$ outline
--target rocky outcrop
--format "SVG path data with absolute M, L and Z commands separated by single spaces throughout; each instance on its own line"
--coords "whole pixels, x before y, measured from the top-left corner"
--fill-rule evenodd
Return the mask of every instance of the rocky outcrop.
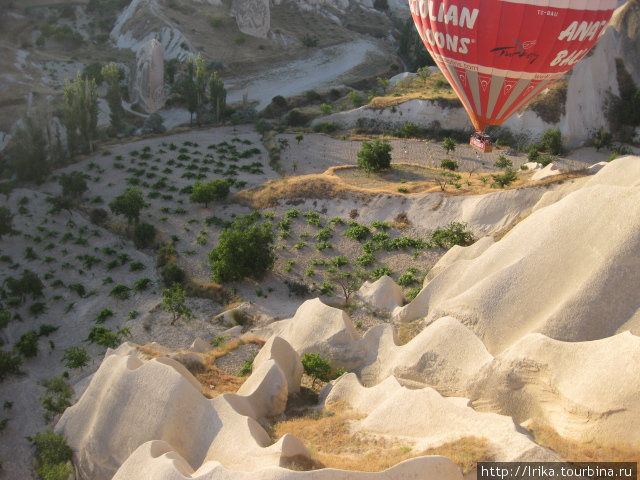
M 589 138 L 601 128 L 609 129 L 607 114 L 608 104 L 611 98 L 620 95 L 616 73 L 616 59 L 620 59 L 636 84 L 640 86 L 640 60 L 637 53 L 640 49 L 640 1 L 630 0 L 616 11 L 611 19 L 610 26 L 591 53 L 575 66 L 570 77 L 567 92 L 566 115 L 561 122 L 561 129 L 568 145 L 576 145 Z
M 358 298 L 373 309 L 384 312 L 392 312 L 396 307 L 402 306 L 404 298 L 401 287 L 395 283 L 391 277 L 384 275 L 374 282 L 366 281 L 357 292 Z
M 640 430 L 634 426 L 640 417 L 640 405 L 637 400 L 637 394 L 640 383 L 640 338 L 627 331 L 615 336 L 591 342 L 561 342 L 539 334 L 527 335 L 484 367 L 478 375 L 470 395 L 473 407 L 480 410 L 491 411 L 511 416 L 518 424 L 528 421 L 552 426 L 561 436 L 582 442 L 592 442 L 603 445 L 640 445 Z
M 478 258 L 455 262 L 431 280 L 411 303 L 395 312 L 396 322 L 424 318 L 427 324 L 443 316 L 452 316 L 474 331 L 493 355 L 500 353 L 530 332 L 539 332 L 555 339 L 567 341 L 586 341 L 604 338 L 612 335 L 634 318 L 640 306 L 640 281 L 638 255 L 640 248 L 640 160 L 631 156 L 618 159 L 608 165 L 577 190 L 550 206 L 539 209 L 513 228 L 501 241 L 489 246 Z
M 164 56 L 162 46 L 155 38 L 145 43 L 138 51 L 136 55 L 136 65 L 132 72 L 129 94 L 132 104 L 137 106 L 146 113 L 152 113 L 162 108 L 165 104 L 164 79 Z
M 469 406 L 464 398 L 444 398 L 432 388 L 409 390 L 390 380 L 373 388 L 365 388 L 360 385 L 355 375 L 349 374 L 341 377 L 326 398 L 326 404 L 338 403 L 345 404 L 365 416 L 352 427 L 357 432 L 386 436 L 411 442 L 414 452 L 434 447 L 468 437 L 481 437 L 487 440 L 494 454 L 505 461 L 558 461 L 557 457 L 545 449 L 535 444 L 531 438 L 518 429 L 510 417 L 491 413 L 479 413 Z
M 270 9 L 269 0 L 233 0 L 231 8 L 231 15 L 235 17 L 237 25 L 241 32 L 259 38 L 267 38 L 270 28 Z

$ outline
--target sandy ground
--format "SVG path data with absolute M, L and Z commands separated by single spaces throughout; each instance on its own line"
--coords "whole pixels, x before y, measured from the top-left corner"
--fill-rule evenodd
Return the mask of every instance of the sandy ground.
M 40 382 L 66 371 L 61 358 L 65 349 L 75 345 L 85 345 L 92 358 L 91 365 L 70 374 L 72 383 L 92 373 L 98 366 L 105 349 L 85 342 L 96 314 L 106 307 L 112 309 L 115 315 L 104 323 L 109 329 L 131 326 L 132 341 L 142 344 L 155 341 L 173 348 L 185 348 L 198 336 L 210 341 L 227 327 L 211 320 L 223 307 L 211 301 L 192 299 L 188 302 L 197 318 L 170 327 L 170 316 L 159 308 L 161 285 L 155 266 L 154 252 L 136 250 L 131 242 L 92 224 L 84 213 L 64 212 L 50 216 L 46 196 L 61 191 L 55 176 L 63 172 L 79 171 L 87 174 L 90 191 L 85 195 L 84 205 L 108 209 L 107 204 L 133 183 L 145 192 L 147 204 L 140 219 L 155 224 L 165 239 L 176 238 L 180 264 L 193 278 L 209 281 L 207 254 L 216 243 L 222 228 L 206 225 L 204 219 L 215 216 L 228 220 L 250 212 L 249 208 L 227 202 L 212 204 L 206 208 L 190 203 L 188 194 L 180 193 L 182 188 L 192 184 L 198 174 L 207 180 L 218 178 L 235 163 L 237 175 L 231 176 L 249 187 L 279 177 L 268 165 L 267 153 L 252 125 L 193 131 L 104 147 L 95 155 L 55 173 L 49 182 L 37 188 L 15 190 L 5 202 L 16 215 L 13 226 L 20 234 L 0 238 L 0 252 L 9 258 L 0 263 L 0 282 L 10 276 L 20 276 L 25 269 L 33 270 L 43 279 L 46 286 L 43 299 L 29 299 L 15 311 L 23 320 L 11 322 L 1 333 L 6 348 L 16 342 L 22 334 L 43 324 L 61 327 L 48 338 L 40 338 L 38 357 L 23 362 L 24 375 L 7 378 L 0 386 L 0 402 L 13 402 L 13 408 L 3 411 L 1 418 L 10 418 L 0 446 L 0 458 L 5 460 L 3 470 L 7 478 L 32 479 L 32 454 L 26 437 L 46 428 L 39 402 L 45 391 Z M 249 304 L 258 324 L 292 316 L 304 299 L 290 296 L 283 280 L 287 279 L 310 284 L 323 282 L 325 267 L 310 267 L 312 261 L 343 255 L 351 262 L 361 253 L 361 244 L 343 236 L 346 225 L 334 226 L 330 250 L 318 251 L 315 235 L 319 229 L 301 215 L 292 221 L 291 235 L 277 241 L 277 260 L 274 271 L 258 282 L 236 282 L 226 285 Z M 360 142 L 334 139 L 323 135 L 309 134 L 298 144 L 293 135 L 284 134 L 290 145 L 283 153 L 283 164 L 288 174 L 320 173 L 330 166 L 354 163 Z M 388 265 L 395 279 L 411 267 L 417 268 L 416 278 L 421 279 L 442 254 L 441 250 L 377 253 L 377 265 Z M 443 154 L 439 145 L 433 143 L 393 140 L 394 160 L 426 164 Z M 107 295 L 114 284 L 122 283 L 130 287 L 138 280 L 147 277 L 154 283 L 147 291 L 132 294 L 129 300 L 115 300 Z M 259 153 L 234 163 L 208 146 L 221 144 L 236 145 L 238 152 L 257 147 Z M 352 314 L 361 331 L 386 320 L 360 308 Z M 468 148 L 460 146 L 454 154 L 464 168 L 480 168 Z M 353 200 L 343 200 L 342 212 L 358 208 L 362 217 L 375 218 L 375 212 Z M 316 202 L 308 201 L 296 206 L 300 211 L 319 210 L 322 226 L 327 225 L 329 217 Z M 607 154 L 581 151 L 580 158 L 592 163 Z M 276 223 L 292 205 L 284 204 L 272 210 Z M 31 314 L 28 308 L 39 300 L 47 306 L 40 315 Z M 391 237 L 417 235 L 411 229 L 400 231 L 391 229 Z M 73 284 L 81 284 L 86 292 L 83 298 L 68 288 Z M 259 164 L 259 171 L 248 173 L 240 167 Z M 92 256 L 99 261 L 88 268 L 84 262 Z M 340 297 L 326 297 L 327 302 L 338 302 Z M 27 259 L 29 248 L 38 258 Z

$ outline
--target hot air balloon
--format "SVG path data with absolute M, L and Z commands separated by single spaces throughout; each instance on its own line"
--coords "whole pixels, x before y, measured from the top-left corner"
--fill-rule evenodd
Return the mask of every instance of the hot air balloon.
M 491 151 L 491 140 L 483 131 L 489 125 L 500 125 L 513 114 L 526 105 L 553 82 L 561 77 L 585 56 L 604 32 L 618 0 L 409 0 L 412 17 L 423 42 L 432 57 L 457 94 L 470 117 L 476 131 L 470 143 L 484 151 Z

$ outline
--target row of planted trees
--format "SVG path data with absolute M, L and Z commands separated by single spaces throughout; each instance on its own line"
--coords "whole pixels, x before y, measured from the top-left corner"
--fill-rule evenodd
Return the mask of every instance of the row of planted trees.
M 127 126 L 126 113 L 122 103 L 125 92 L 122 82 L 125 76 L 123 71 L 116 63 L 112 62 L 101 67 L 78 73 L 75 78 L 66 82 L 63 94 L 63 102 L 58 117 L 66 132 L 65 143 L 59 123 L 52 121 L 53 112 L 27 115 L 16 130 L 8 147 L 0 159 L 0 175 L 15 176 L 21 181 L 43 181 L 52 166 L 63 164 L 70 155 L 94 153 L 99 136 L 98 123 L 99 82 L 106 84 L 105 99 L 110 109 L 110 125 L 106 132 L 109 136 L 115 136 L 135 127 Z M 210 73 L 202 56 L 194 58 L 189 58 L 184 64 L 181 81 L 173 86 L 173 91 L 195 119 L 199 125 L 203 122 L 207 113 L 211 113 L 207 121 L 221 122 L 226 109 L 226 88 L 217 71 Z M 161 120 L 158 131 L 162 131 L 161 117 L 153 113 L 143 127 L 143 132 L 156 130 L 157 119 Z M 147 122 L 152 128 L 146 128 Z

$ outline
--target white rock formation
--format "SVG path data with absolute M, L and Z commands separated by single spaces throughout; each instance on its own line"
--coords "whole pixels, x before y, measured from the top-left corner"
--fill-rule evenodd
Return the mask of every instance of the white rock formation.
M 253 360 L 253 368 L 259 368 L 262 364 L 271 360 L 275 360 L 285 376 L 290 394 L 299 392 L 299 390 L 303 369 L 300 358 L 297 352 L 293 349 L 289 343 L 282 338 L 277 336 L 272 336 L 265 344 Z
M 248 35 L 260 38 L 267 38 L 270 28 L 270 0 L 233 0 L 231 7 L 231 15 L 235 17 L 237 25 L 240 31 Z
M 606 117 L 606 100 L 611 95 L 620 95 L 616 74 L 616 59 L 621 59 L 636 84 L 640 84 L 640 62 L 637 53 L 640 48 L 640 36 L 637 27 L 637 20 L 640 10 L 640 6 L 636 0 L 630 0 L 615 11 L 609 27 L 592 52 L 575 66 L 568 84 L 566 108 L 567 114 L 561 123 L 561 129 L 566 141 L 569 145 L 575 145 L 583 141 L 601 128 L 608 128 L 608 121 Z
M 424 457 L 408 460 L 383 472 L 370 473 L 325 469 L 309 472 L 303 472 L 274 467 L 250 472 L 233 471 L 214 461 L 207 462 L 195 471 L 167 442 L 153 441 L 141 445 L 129 458 L 113 478 L 113 480 L 273 480 L 442 480 L 462 480 L 462 476 L 455 464 L 446 458 L 436 456 Z
M 109 35 L 118 48 L 130 49 L 136 52 L 151 39 L 157 39 L 162 46 L 165 58 L 177 58 L 184 59 L 194 50 L 189 41 L 180 30 L 179 26 L 174 24 L 163 12 L 159 5 L 157 0 L 132 0 L 128 7 L 120 15 Z
M 122 464 L 138 447 L 146 442 L 161 440 L 170 444 L 188 466 L 194 469 L 209 461 L 219 462 L 232 469 L 249 471 L 280 465 L 285 457 L 309 456 L 307 449 L 294 436 L 286 435 L 274 444 L 258 422 L 259 418 L 280 413 L 284 407 L 288 391 L 286 379 L 275 360 L 267 360 L 252 375 L 242 389 L 246 395 L 226 394 L 209 401 L 201 393 L 201 385 L 179 362 L 166 358 L 157 358 L 144 363 L 128 345 L 115 351 L 110 350 L 79 402 L 66 410 L 56 427 L 56 431 L 65 435 L 75 454 L 74 462 L 81 479 L 102 480 L 111 478 Z
M 430 281 L 410 304 L 396 311 L 395 319 L 400 322 L 424 317 L 428 323 L 447 315 L 456 318 L 475 332 L 493 354 L 498 354 L 530 332 L 539 332 L 557 339 L 571 341 L 594 340 L 612 335 L 640 309 L 638 293 L 640 289 L 637 253 L 640 249 L 640 160 L 636 157 L 623 157 L 609 164 L 580 188 L 556 203 L 536 211 L 520 223 L 500 241 L 473 260 L 455 262 Z
M 280 321 L 272 325 L 273 333 L 281 337 L 289 343 L 298 354 L 302 355 L 306 353 L 316 353 L 330 360 L 338 365 L 351 366 L 357 355 L 356 344 L 358 335 L 352 322 L 345 311 L 325 305 L 318 298 L 304 302 L 299 308 L 292 319 Z
M 391 277 L 384 275 L 374 282 L 366 281 L 357 292 L 357 297 L 366 304 L 376 310 L 386 312 L 390 312 L 403 305 L 404 296 L 401 287 L 395 283 Z
M 516 422 L 533 421 L 553 427 L 560 435 L 582 442 L 612 445 L 626 445 L 633 448 L 640 447 L 640 405 L 637 394 L 640 383 L 640 337 L 627 332 L 615 336 L 591 342 L 560 342 L 539 334 L 529 334 L 486 365 L 478 376 L 471 395 L 474 408 L 502 413 L 513 417 Z
M 532 175 L 531 180 L 536 181 L 542 180 L 549 177 L 561 174 L 563 171 L 559 165 L 555 163 L 551 163 L 543 168 L 539 169 Z
M 136 105 L 147 113 L 152 113 L 160 109 L 164 106 L 166 100 L 164 90 L 164 56 L 161 44 L 154 37 L 144 44 L 136 53 L 136 64 L 133 70 L 129 92 L 132 105 Z
M 454 397 L 444 398 L 436 391 L 430 388 L 411 390 L 402 387 L 390 380 L 371 389 L 363 388 L 354 375 L 345 375 L 338 380 L 326 399 L 326 404 L 345 403 L 366 416 L 352 427 L 358 432 L 387 436 L 396 439 L 404 439 L 413 443 L 413 451 L 417 452 L 467 437 L 480 437 L 486 439 L 497 457 L 505 461 L 551 461 L 558 460 L 556 456 L 535 444 L 529 435 L 521 433 L 510 417 L 491 413 L 479 413 L 469 407 L 467 399 Z
M 358 345 L 363 359 L 358 368 L 354 369 L 363 384 L 369 386 L 377 384 L 392 376 L 404 385 L 416 388 L 431 386 L 446 395 L 465 396 L 468 391 L 468 386 L 483 366 L 489 363 L 493 358 L 479 339 L 474 333 L 455 319 L 450 317 L 445 317 L 437 320 L 404 345 L 398 346 L 390 325 L 382 325 L 370 330 Z

